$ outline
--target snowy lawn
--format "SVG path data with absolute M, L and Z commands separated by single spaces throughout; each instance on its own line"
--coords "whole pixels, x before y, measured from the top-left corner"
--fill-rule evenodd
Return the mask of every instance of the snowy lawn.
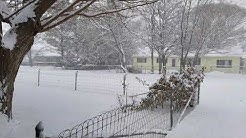
M 168 136 L 168 138 L 245 138 L 246 122 L 246 84 L 246 76 L 229 74 L 217 73 L 211 73 L 206 75 L 205 81 L 201 89 L 201 100 L 200 105 L 197 106 L 196 109 L 191 112 Z
M 40 87 L 37 87 L 37 74 L 38 68 L 21 67 L 16 81 L 14 97 L 13 111 L 14 119 L 8 124 L 5 118 L 0 114 L 0 138 L 34 138 L 34 127 L 41 119 L 45 125 L 45 133 L 49 136 L 56 135 L 66 128 L 70 128 L 79 123 L 102 112 L 118 106 L 117 99 L 117 94 L 122 94 L 122 84 L 123 74 L 112 71 L 79 71 L 78 76 L 78 90 L 74 92 L 74 78 L 76 70 L 65 70 L 49 68 L 41 68 Z M 220 73 L 208 73 L 206 77 L 201 89 L 201 103 L 193 112 L 184 119 L 178 127 L 176 127 L 170 135 L 170 138 L 182 138 L 180 137 L 198 138 L 202 137 L 209 138 L 233 137 L 238 138 L 243 137 L 243 131 L 246 127 L 246 97 L 245 88 L 246 76 Z M 149 84 L 155 82 L 160 76 L 156 74 L 128 74 L 127 79 L 128 95 L 146 92 L 148 88 L 137 81 L 136 77 L 146 80 Z
M 70 128 L 104 111 L 109 110 L 118 106 L 117 95 L 123 93 L 122 83 L 123 77 L 123 73 L 117 73 L 114 71 L 78 71 L 78 82 L 77 91 L 74 91 L 75 74 L 76 70 L 66 70 L 56 69 L 49 67 L 42 67 L 40 75 L 40 87 L 37 86 L 38 67 L 29 68 L 31 67 L 21 67 L 16 82 L 15 87 L 13 109 L 13 119 L 9 124 L 1 114 L 0 116 L 0 138 L 34 138 L 34 128 L 38 121 L 43 120 L 45 127 L 45 132 L 48 136 L 57 135 L 65 129 Z M 136 77 L 146 80 L 150 83 L 155 82 L 160 76 L 156 74 L 128 74 L 127 79 L 127 91 L 129 95 L 147 92 L 148 87 L 139 83 Z

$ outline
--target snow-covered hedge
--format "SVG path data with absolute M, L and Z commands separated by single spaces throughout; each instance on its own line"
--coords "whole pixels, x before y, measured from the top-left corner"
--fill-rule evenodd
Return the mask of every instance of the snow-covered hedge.
M 191 104 L 194 104 L 194 101 L 196 94 L 193 93 L 196 93 L 201 82 L 203 82 L 204 76 L 204 69 L 200 70 L 195 69 L 197 68 L 192 67 L 188 67 L 184 72 L 180 74 L 176 73 L 169 76 L 164 75 L 155 83 L 151 86 L 149 88 L 149 93 L 148 93 L 146 98 L 142 99 L 141 104 L 140 103 L 141 108 L 153 108 L 162 107 L 165 105 L 170 103 L 170 97 L 172 93 L 173 104 L 175 110 L 179 110 L 183 108 L 185 106 L 189 99 L 192 94 L 194 94 L 194 98 L 192 98 Z

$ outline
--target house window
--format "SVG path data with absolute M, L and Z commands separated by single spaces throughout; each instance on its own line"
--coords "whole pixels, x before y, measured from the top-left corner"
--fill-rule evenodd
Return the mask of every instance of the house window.
M 217 68 L 232 68 L 232 60 L 217 60 Z
M 147 63 L 147 58 L 137 58 L 137 63 Z
M 172 59 L 172 67 L 175 67 L 176 63 L 176 59 Z

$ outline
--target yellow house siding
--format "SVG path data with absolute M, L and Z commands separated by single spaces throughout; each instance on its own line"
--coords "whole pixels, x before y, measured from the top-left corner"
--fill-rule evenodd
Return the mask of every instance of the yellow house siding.
M 220 57 L 202 57 L 201 60 L 201 65 L 202 65 L 206 68 L 205 71 L 208 72 L 215 71 L 219 71 L 227 73 L 239 73 L 240 63 L 240 57 L 232 56 L 226 56 L 222 57 L 222 56 Z M 217 60 L 232 60 L 232 67 L 230 68 L 218 68 L 217 65 Z
M 224 72 L 227 73 L 239 73 L 240 67 L 240 57 L 238 56 L 213 56 L 211 57 L 207 56 L 203 56 L 205 57 L 201 57 L 201 65 L 205 67 L 205 72 L 218 71 Z M 151 70 L 151 57 L 134 57 L 133 60 L 133 65 L 136 69 L 137 68 L 145 70 Z M 175 70 L 179 70 L 180 61 L 179 58 L 180 57 L 172 56 L 168 58 L 167 65 L 167 69 Z M 230 68 L 218 68 L 217 65 L 217 60 L 231 60 L 232 62 L 232 67 Z M 158 70 L 159 68 L 159 63 L 157 63 L 157 57 L 154 57 L 154 70 Z M 147 62 L 145 63 L 137 63 L 137 58 L 146 58 L 147 60 Z M 175 59 L 176 61 L 175 67 L 172 67 L 172 59 Z
M 133 66 L 136 68 L 138 68 L 146 70 L 151 70 L 151 57 L 133 57 Z M 170 69 L 179 69 L 179 67 L 180 61 L 178 57 L 169 57 L 167 63 L 167 68 Z M 154 70 L 158 70 L 159 68 L 159 63 L 157 63 L 157 57 L 154 57 Z M 137 58 L 147 58 L 147 62 L 145 63 L 139 63 L 137 62 Z M 175 65 L 175 67 L 172 67 L 172 59 L 175 59 L 176 60 Z

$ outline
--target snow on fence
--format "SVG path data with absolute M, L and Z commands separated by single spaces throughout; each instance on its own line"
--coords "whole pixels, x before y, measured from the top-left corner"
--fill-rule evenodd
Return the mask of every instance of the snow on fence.
M 84 138 L 88 138 L 88 137 L 92 138 L 96 137 L 97 138 L 101 138 L 105 137 L 112 138 L 126 137 L 139 138 L 139 137 L 144 138 L 154 137 L 155 138 L 161 138 L 165 137 L 168 133 L 173 128 L 175 124 L 177 125 L 195 106 L 189 107 L 191 100 L 195 95 L 196 102 L 198 105 L 198 93 L 200 89 L 198 87 L 198 91 L 190 96 L 191 97 L 182 110 L 175 110 L 171 101 L 169 106 L 168 104 L 162 108 L 158 107 L 150 109 L 143 109 L 139 108 L 139 103 L 133 106 L 125 106 L 112 110 L 106 112 L 89 119 L 77 125 L 70 129 L 67 129 L 61 132 L 58 136 L 58 138 L 78 138 L 76 137 Z
M 154 71 L 153 69 L 152 71 L 152 66 L 140 65 L 135 65 L 132 70 L 134 71 L 132 72 L 141 73 L 147 74 L 150 73 L 158 73 L 159 71 L 159 66 L 153 66 Z M 166 73 L 169 74 L 176 72 L 179 72 L 180 68 L 180 66 L 172 66 L 174 67 L 170 66 L 166 66 L 165 68 L 163 67 L 162 66 L 161 71 L 162 73 L 165 69 L 166 71 Z M 155 72 L 152 72 L 153 71 Z
M 158 107 L 153 109 L 138 109 L 133 107 L 138 107 L 139 103 L 127 103 L 117 109 L 111 110 L 86 120 L 70 129 L 66 129 L 58 135 L 59 138 L 96 137 L 147 137 L 158 137 L 163 138 L 172 127 L 185 117 L 194 107 L 190 107 L 188 106 L 191 101 L 190 99 L 185 108 L 177 111 L 172 104 L 172 102 L 162 108 Z M 40 69 L 34 73 L 36 77 L 31 73 L 25 73 L 33 75 L 26 75 L 24 79 L 31 79 L 39 85 L 39 87 L 45 86 L 54 87 L 63 87 L 67 89 L 74 90 L 77 92 L 93 92 L 122 95 L 125 90 L 128 94 L 128 98 L 136 99 L 140 99 L 141 97 L 145 97 L 148 91 L 148 86 L 161 77 L 157 74 L 127 74 L 126 82 L 123 82 L 124 73 L 117 73 L 113 71 L 94 71 L 60 70 L 50 70 Z M 193 93 L 198 104 L 199 101 L 199 87 L 197 93 Z M 19 71 L 21 75 L 23 70 Z
M 125 90 L 129 94 L 127 95 L 132 95 L 142 93 L 146 93 L 148 90 L 148 86 L 153 83 L 158 79 L 159 79 L 160 75 L 156 74 L 133 74 L 131 73 L 127 74 L 125 82 L 123 78 L 124 73 L 117 73 L 114 71 L 102 70 L 104 71 L 93 71 L 71 70 L 53 70 L 37 69 L 37 71 L 31 70 L 25 70 L 25 75 L 25 79 L 29 79 L 33 81 L 39 87 L 61 87 L 65 89 L 71 90 L 75 90 L 77 92 L 96 93 L 100 93 L 112 95 L 122 95 Z M 35 74 L 29 76 L 27 74 Z M 123 88 L 123 83 L 126 85 Z M 33 72 L 31 73 L 26 73 L 27 72 Z M 20 73 L 21 75 L 21 70 Z
M 162 130 L 169 130 L 170 118 L 168 117 L 169 113 L 164 110 L 135 110 L 130 107 L 125 108 L 119 108 L 104 113 L 87 120 L 80 124 L 75 126 L 71 129 L 65 130 L 59 134 L 58 138 L 62 138 L 89 137 L 93 138 L 96 137 L 115 137 L 113 138 L 122 137 L 139 137 L 145 135 L 145 137 L 150 137 L 157 135 L 162 136 L 162 137 L 166 135 L 166 131 Z

